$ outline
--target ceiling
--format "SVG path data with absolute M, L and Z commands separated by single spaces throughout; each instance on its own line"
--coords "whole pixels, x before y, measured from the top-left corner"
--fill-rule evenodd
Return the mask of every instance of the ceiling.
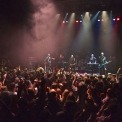
M 59 12 L 63 13 L 70 12 L 77 12 L 75 13 L 86 11 L 97 11 L 110 10 L 115 11 L 121 13 L 122 0 L 53 0 L 53 2 L 54 2 L 56 6 L 59 11 Z

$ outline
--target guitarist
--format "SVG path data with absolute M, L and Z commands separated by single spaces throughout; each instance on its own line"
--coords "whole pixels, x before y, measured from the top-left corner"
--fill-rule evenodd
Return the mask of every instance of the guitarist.
M 106 75 L 107 73 L 107 67 L 106 66 L 107 62 L 106 57 L 105 57 L 103 52 L 101 52 L 101 55 L 99 57 L 99 71 L 100 75 Z
M 51 66 L 52 62 L 51 54 L 49 53 L 45 59 L 44 61 L 45 67 L 45 71 L 47 72 L 51 72 L 52 70 Z

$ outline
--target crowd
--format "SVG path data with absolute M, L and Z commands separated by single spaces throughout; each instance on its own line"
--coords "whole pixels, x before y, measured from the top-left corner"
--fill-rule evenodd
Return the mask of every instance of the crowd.
M 32 70 L 26 69 L 28 68 L 23 68 L 23 70 L 20 66 L 15 68 L 11 67 L 2 67 L 0 70 L 0 122 L 122 122 L 122 74 L 111 74 L 111 73 L 106 76 L 99 75 L 95 74 L 91 75 L 86 73 L 82 74 L 80 73 L 74 72 L 69 68 L 66 72 L 63 68 L 59 69 L 54 67 L 53 72 L 49 73 L 45 73 L 44 69 L 42 67 L 38 67 Z

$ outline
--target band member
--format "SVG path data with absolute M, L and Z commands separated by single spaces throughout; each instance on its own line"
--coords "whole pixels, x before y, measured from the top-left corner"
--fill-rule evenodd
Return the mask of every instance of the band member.
M 96 65 L 96 58 L 93 53 L 92 55 L 91 53 L 91 56 L 89 60 L 89 63 L 88 63 L 90 66 L 91 73 L 93 74 L 95 70 L 96 66 L 95 63 Z
M 51 54 L 48 54 L 44 61 L 45 63 L 45 71 L 47 72 L 51 72 L 52 70 L 51 64 L 52 62 Z
M 71 55 L 69 61 L 69 68 L 70 66 L 73 71 L 74 69 L 76 64 L 76 60 L 74 56 L 75 55 Z
M 101 52 L 101 55 L 99 57 L 99 69 L 100 75 L 106 75 L 107 70 L 107 66 L 106 68 L 107 61 L 106 57 L 105 57 L 103 52 Z
M 91 54 L 90 60 L 89 63 L 95 64 L 96 63 L 96 59 L 94 55 L 95 54 Z
M 58 68 L 64 68 L 64 57 L 62 53 L 60 53 L 58 59 Z

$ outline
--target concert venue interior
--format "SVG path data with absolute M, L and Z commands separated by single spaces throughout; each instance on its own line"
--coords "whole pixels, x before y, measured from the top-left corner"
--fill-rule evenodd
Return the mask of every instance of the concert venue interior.
M 44 60 L 47 54 L 50 53 L 56 58 L 59 53 L 63 53 L 65 57 L 65 62 L 67 62 L 71 54 L 77 57 L 78 62 L 82 62 L 82 65 L 88 59 L 93 52 L 97 59 L 102 51 L 104 52 L 108 60 L 113 61 L 108 65 L 111 65 L 113 69 L 110 71 L 116 71 L 122 64 L 121 58 L 122 56 L 121 39 L 122 41 L 122 25 L 121 20 L 122 22 L 121 14 L 122 16 L 121 7 L 121 0 L 101 0 L 97 1 L 95 0 L 91 1 L 87 0 L 51 0 L 53 1 L 47 0 L 48 1 L 42 0 L 38 0 L 32 1 L 28 0 L 25 3 L 24 0 L 20 3 L 13 0 L 10 1 L 6 0 L 1 2 L 1 6 L 0 10 L 1 16 L 0 24 L 1 28 L 0 33 L 0 42 L 1 40 L 0 49 L 0 58 L 9 58 L 12 62 L 22 64 L 28 63 L 31 57 L 37 63 L 43 63 Z
M 122 0 L 0 0 L 0 122 L 41 122 L 122 122 L 122 66 Z M 12 96 L 12 99 L 8 98 Z

